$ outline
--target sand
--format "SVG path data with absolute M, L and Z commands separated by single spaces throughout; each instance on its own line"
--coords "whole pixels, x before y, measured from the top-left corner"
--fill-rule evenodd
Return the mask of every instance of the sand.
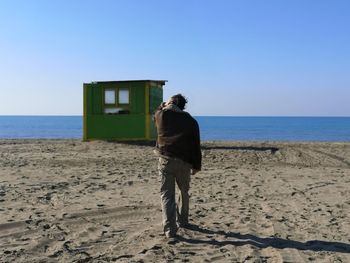
M 82 142 L 78 140 L 0 140 L 0 262 L 350 262 L 350 143 L 292 143 L 270 142 L 202 142 L 203 171 L 192 177 L 191 188 L 190 229 L 179 229 L 179 240 L 169 242 L 162 233 L 157 158 L 152 152 L 153 146 L 110 142 Z

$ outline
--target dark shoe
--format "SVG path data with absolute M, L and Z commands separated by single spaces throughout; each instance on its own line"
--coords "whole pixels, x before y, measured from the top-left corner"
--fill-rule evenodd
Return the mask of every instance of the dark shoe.
M 189 223 L 187 222 L 178 222 L 177 224 L 179 228 L 187 228 L 185 227 L 189 225 Z
M 182 224 L 178 226 L 182 228 L 185 229 L 194 230 L 198 229 L 198 226 L 190 223 L 185 223 L 187 224 Z

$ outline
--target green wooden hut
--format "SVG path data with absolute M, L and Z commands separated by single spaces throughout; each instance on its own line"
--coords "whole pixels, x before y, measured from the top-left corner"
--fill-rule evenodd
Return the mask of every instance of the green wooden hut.
M 131 80 L 127 81 L 101 81 L 89 83 L 84 83 L 84 94 L 83 99 L 84 105 L 83 128 L 83 141 L 100 139 L 105 140 L 153 140 L 156 136 L 156 131 L 152 116 L 157 108 L 163 100 L 163 87 L 167 81 L 164 80 Z

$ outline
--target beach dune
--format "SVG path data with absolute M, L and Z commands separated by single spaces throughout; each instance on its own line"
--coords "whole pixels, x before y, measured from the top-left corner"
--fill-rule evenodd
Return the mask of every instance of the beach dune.
M 162 232 L 159 189 L 160 185 L 157 169 L 157 158 L 153 153 L 153 146 L 148 144 L 105 142 L 100 141 L 84 142 L 77 140 L 0 140 L 0 262 L 11 262 L 207 262 L 350 262 L 350 143 L 244 142 L 202 142 L 203 170 L 194 176 L 191 182 L 190 229 L 179 229 L 179 239 L 175 242 L 168 242 Z

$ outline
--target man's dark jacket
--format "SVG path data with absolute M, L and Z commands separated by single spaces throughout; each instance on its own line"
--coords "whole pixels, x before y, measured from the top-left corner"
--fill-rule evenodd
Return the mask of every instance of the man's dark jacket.
M 196 170 L 201 170 L 201 163 L 200 136 L 198 123 L 189 113 L 182 111 L 175 111 L 167 108 L 156 111 L 155 116 L 155 121 L 158 135 L 157 140 L 157 147 L 160 154 L 166 156 L 178 158 L 192 165 L 192 168 Z

